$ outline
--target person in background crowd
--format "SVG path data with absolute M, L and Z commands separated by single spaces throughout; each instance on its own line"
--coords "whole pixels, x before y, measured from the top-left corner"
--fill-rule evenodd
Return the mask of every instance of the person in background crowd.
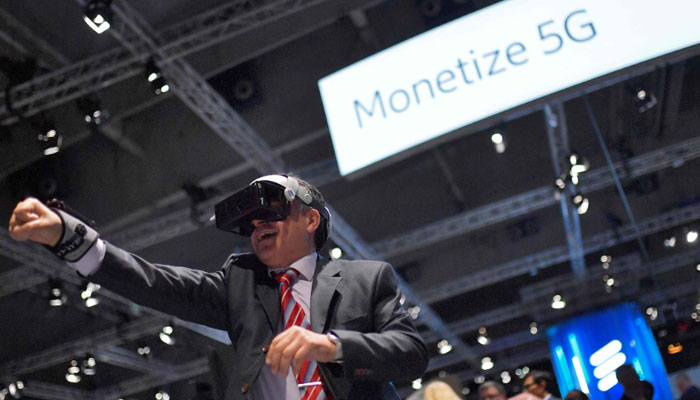
M 442 381 L 433 381 L 426 386 L 424 396 L 424 400 L 461 400 L 461 397 L 455 393 L 451 386 L 446 383 Z
M 553 377 L 549 372 L 534 370 L 527 374 L 524 379 L 523 386 L 526 391 L 544 400 L 561 400 L 561 399 L 552 395 L 549 390 L 553 387 Z
M 686 373 L 682 372 L 676 376 L 675 380 L 676 386 L 681 394 L 680 400 L 700 400 L 700 390 L 694 385 L 689 377 Z
M 589 397 L 583 391 L 576 389 L 571 389 L 567 394 L 564 399 L 565 400 L 589 400 Z
M 637 372 L 631 364 L 625 364 L 616 369 L 616 376 L 620 384 L 623 386 L 624 390 L 621 400 L 652 400 L 653 396 L 653 385 L 646 381 L 641 381 Z
M 479 390 L 479 396 L 480 400 L 507 400 L 506 390 L 504 386 L 500 383 L 495 381 L 486 381 L 480 385 Z

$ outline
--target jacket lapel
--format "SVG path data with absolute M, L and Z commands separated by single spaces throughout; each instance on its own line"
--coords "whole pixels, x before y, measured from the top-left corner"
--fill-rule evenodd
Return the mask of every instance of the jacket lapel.
M 278 327 L 281 316 L 281 310 L 280 297 L 277 283 L 267 275 L 267 267 L 261 263 L 255 270 L 256 277 L 255 292 L 256 296 L 260 301 L 265 312 L 268 321 L 273 332 L 277 332 Z
M 311 299 L 311 318 L 310 322 L 312 331 L 321 333 L 325 332 L 328 321 L 328 313 L 332 302 L 336 293 L 337 286 L 341 282 L 342 278 L 341 270 L 338 262 L 318 257 L 312 288 Z

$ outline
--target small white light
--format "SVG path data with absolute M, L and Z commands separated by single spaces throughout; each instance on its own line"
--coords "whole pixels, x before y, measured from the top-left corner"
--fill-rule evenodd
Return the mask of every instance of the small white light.
M 406 301 L 406 296 L 403 294 L 402 294 L 399 301 L 400 305 L 404 305 Z
M 538 326 L 536 322 L 532 322 L 530 325 L 530 332 L 533 336 L 534 335 L 538 333 Z
M 469 387 L 463 387 L 461 391 L 461 393 L 465 396 L 467 396 L 471 391 Z
M 494 145 L 503 144 L 503 136 L 500 132 L 496 132 L 491 135 L 491 140 Z
M 667 248 L 671 248 L 675 247 L 676 241 L 676 240 L 675 236 L 670 236 L 664 240 L 664 246 Z
M 605 262 L 607 263 L 602 263 L 601 266 L 603 269 L 608 270 L 610 267 L 610 263 L 609 263 Z
M 160 91 L 161 93 L 165 93 L 169 91 L 170 89 L 169 85 L 167 84 L 165 84 L 161 86 Z
M 645 90 L 639 90 L 637 93 L 637 98 L 640 100 L 644 100 L 647 96 L 647 94 Z
M 173 329 L 172 327 L 168 325 L 169 326 L 165 326 L 162 328 L 162 332 L 169 335 L 173 333 Z
M 474 380 L 475 383 L 480 384 L 484 382 L 485 382 L 485 376 L 481 375 L 479 375 L 475 377 Z
M 82 380 L 81 379 L 80 375 L 68 373 L 65 376 L 66 381 L 70 383 L 78 383 Z
M 87 25 L 95 31 L 96 33 L 101 34 L 110 28 L 111 25 L 106 20 L 103 22 L 98 24 L 94 21 L 86 16 L 83 17 L 83 18 Z M 102 18 L 101 15 L 100 18 Z
M 609 255 L 602 255 L 600 259 L 601 263 L 610 263 L 612 259 L 613 258 Z
M 557 294 L 555 295 L 554 295 L 552 300 L 551 307 L 554 309 L 561 309 L 565 308 L 566 304 L 567 303 L 563 300 L 561 295 Z
M 507 384 L 511 382 L 511 376 L 508 371 L 502 371 L 500 375 L 502 383 L 505 384 Z
M 417 390 L 421 389 L 422 385 L 422 380 L 423 379 L 419 378 L 413 381 L 412 380 L 412 385 L 411 385 L 413 389 Z
M 451 344 L 445 339 L 443 339 L 437 343 L 437 347 L 440 354 L 446 354 L 450 352 L 453 348 Z
M 159 74 L 155 72 L 151 72 L 148 76 L 147 78 L 148 82 L 152 82 L 156 79 L 158 78 Z
M 338 247 L 334 247 L 334 248 L 330 250 L 330 255 L 331 259 L 336 260 L 341 258 L 343 254 L 342 249 Z
M 525 366 L 522 369 L 522 373 L 525 375 L 529 373 L 530 371 L 529 367 Z
M 481 361 L 481 369 L 485 371 L 490 369 L 493 368 L 494 364 L 490 357 L 483 357 Z
M 610 278 L 606 280 L 606 285 L 610 287 L 611 287 L 615 284 L 615 280 L 612 278 Z
M 694 243 L 698 238 L 698 232 L 695 230 L 691 230 L 686 233 L 686 241 L 689 243 Z
M 700 271 L 700 264 L 699 262 L 696 266 L 696 269 L 699 273 Z
M 97 14 L 93 19 L 93 22 L 98 25 L 99 25 L 105 22 L 105 20 L 101 14 Z

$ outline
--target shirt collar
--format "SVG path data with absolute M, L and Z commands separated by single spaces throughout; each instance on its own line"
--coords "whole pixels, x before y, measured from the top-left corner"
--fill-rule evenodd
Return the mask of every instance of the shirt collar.
M 288 269 L 293 268 L 300 272 L 300 276 L 299 279 L 310 281 L 312 280 L 316 267 L 317 253 L 313 252 L 307 255 L 302 257 L 291 264 L 285 268 L 272 269 L 268 269 L 268 274 L 271 278 L 275 274 L 287 271 Z

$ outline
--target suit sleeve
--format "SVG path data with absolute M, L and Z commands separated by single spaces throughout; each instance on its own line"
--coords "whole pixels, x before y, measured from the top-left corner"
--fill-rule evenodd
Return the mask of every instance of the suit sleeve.
M 387 264 L 382 264 L 375 278 L 372 291 L 374 332 L 365 333 L 348 330 L 333 330 L 343 345 L 343 369 L 347 379 L 364 379 L 382 381 L 411 380 L 422 376 L 427 368 L 428 358 L 428 351 L 422 339 L 412 323 L 410 317 L 400 304 L 400 294 L 393 268 Z
M 154 264 L 107 243 L 107 247 L 104 259 L 100 267 L 88 279 L 139 304 L 170 314 L 185 320 L 224 330 L 228 327 L 227 279 L 229 269 L 227 264 L 222 270 L 211 273 L 191 268 Z

